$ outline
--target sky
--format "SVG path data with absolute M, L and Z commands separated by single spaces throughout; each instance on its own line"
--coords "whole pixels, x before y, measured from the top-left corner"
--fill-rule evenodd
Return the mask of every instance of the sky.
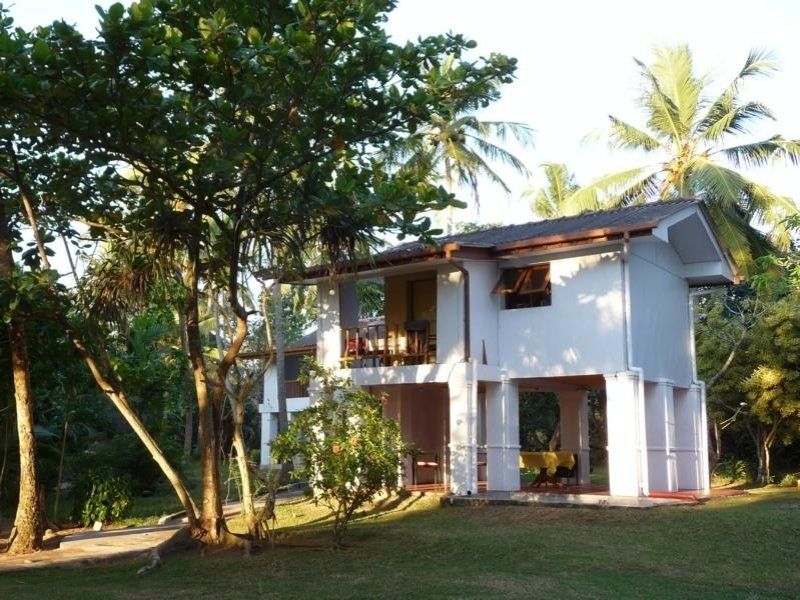
M 481 118 L 524 122 L 536 129 L 534 149 L 512 148 L 534 174 L 532 182 L 509 174 L 512 192 L 509 196 L 496 187 L 481 186 L 481 222 L 525 222 L 533 219 L 528 200 L 519 197 L 526 186 L 538 186 L 542 177 L 536 168 L 543 162 L 566 162 L 582 184 L 611 171 L 647 163 L 641 156 L 617 151 L 611 153 L 603 142 L 586 143 L 583 138 L 605 125 L 609 113 L 641 126 L 641 115 L 636 104 L 640 80 L 634 57 L 650 62 L 653 44 L 689 44 L 699 71 L 710 75 L 719 91 L 734 77 L 752 47 L 772 51 L 780 70 L 770 78 L 751 80 L 743 89 L 743 99 L 758 99 L 771 107 L 778 121 L 766 123 L 753 132 L 753 140 L 780 133 L 786 137 L 800 138 L 800 3 L 792 0 L 751 2 L 708 0 L 674 0 L 668 3 L 613 0 L 596 1 L 558 0 L 401 0 L 390 17 L 387 29 L 398 42 L 447 31 L 461 33 L 477 42 L 480 55 L 499 52 L 518 58 L 517 80 L 504 88 L 502 98 L 482 113 Z M 93 35 L 96 25 L 95 0 L 5 0 L 17 24 L 27 29 L 59 18 L 75 24 L 85 35 Z M 781 194 L 800 200 L 800 169 L 778 166 L 749 173 Z M 477 221 L 474 213 L 464 218 Z

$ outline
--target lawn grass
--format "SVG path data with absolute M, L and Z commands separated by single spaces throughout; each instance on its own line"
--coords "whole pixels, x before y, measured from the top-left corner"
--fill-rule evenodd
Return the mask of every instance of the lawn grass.
M 412 497 L 389 509 L 360 519 L 352 528 L 348 548 L 337 552 L 326 546 L 329 539 L 327 512 L 300 498 L 279 507 L 280 547 L 245 558 L 233 553 L 209 553 L 203 558 L 192 552 L 167 556 L 163 567 L 143 576 L 135 575 L 143 560 L 73 569 L 47 569 L 0 576 L 0 598 L 262 598 L 266 597 L 367 598 L 483 597 L 488 598 L 572 597 L 713 598 L 798 597 L 800 581 L 800 492 L 774 488 L 746 496 L 719 499 L 695 507 L 661 507 L 651 510 L 529 507 L 440 507 L 436 496 Z

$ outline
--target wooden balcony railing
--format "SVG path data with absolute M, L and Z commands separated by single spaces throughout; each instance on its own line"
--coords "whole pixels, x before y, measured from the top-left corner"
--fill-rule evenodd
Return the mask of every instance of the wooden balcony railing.
M 301 398 L 308 397 L 308 387 L 307 383 L 302 383 L 296 380 L 287 380 L 285 383 L 286 398 Z
M 344 368 L 352 368 L 427 364 L 436 362 L 436 354 L 435 335 L 430 334 L 428 321 L 411 321 L 405 323 L 402 329 L 397 325 L 387 329 L 383 324 L 373 325 L 364 325 L 353 328 L 343 328 L 342 333 L 343 338 L 341 363 Z

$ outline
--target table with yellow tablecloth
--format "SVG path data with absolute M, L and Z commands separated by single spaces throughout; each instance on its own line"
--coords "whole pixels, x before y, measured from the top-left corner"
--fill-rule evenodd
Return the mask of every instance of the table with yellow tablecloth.
M 537 469 L 540 471 L 545 470 L 548 475 L 553 475 L 558 467 L 564 467 L 571 470 L 575 464 L 575 457 L 573 453 L 568 451 L 549 451 L 547 452 L 520 452 L 519 464 L 520 468 Z

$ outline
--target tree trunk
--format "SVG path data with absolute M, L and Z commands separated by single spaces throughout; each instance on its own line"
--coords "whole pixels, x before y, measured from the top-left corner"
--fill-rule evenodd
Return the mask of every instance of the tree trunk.
M 714 440 L 713 447 L 709 447 L 710 462 L 709 469 L 713 473 L 722 456 L 722 439 L 721 430 L 718 419 L 715 416 L 712 420 L 711 426 L 713 435 L 712 438 Z
M 104 375 L 100 367 L 77 333 L 70 325 L 60 308 L 57 291 L 51 286 L 50 291 L 53 297 L 55 318 L 59 323 L 89 369 L 96 383 L 111 401 L 149 452 L 156 463 L 172 486 L 186 512 L 190 526 L 196 528 L 197 509 L 179 474 L 174 469 L 132 408 L 124 391 L 118 383 L 112 368 L 107 368 L 108 376 Z M 18 182 L 23 191 L 21 198 L 34 238 L 43 267 L 49 271 L 50 267 L 45 247 L 40 235 L 35 215 L 23 182 Z M 98 343 L 98 349 L 101 358 L 106 365 L 110 362 L 104 346 Z
M 190 458 L 192 453 L 192 446 L 194 426 L 193 415 L 193 409 L 191 404 L 188 404 L 185 411 L 184 420 L 183 453 L 185 458 Z M 186 318 L 183 310 L 178 310 L 178 322 L 181 347 L 185 355 L 188 357 L 188 340 L 186 322 Z M 191 373 L 187 373 L 192 384 L 193 380 Z
M 9 342 L 16 412 L 19 452 L 19 497 L 10 550 L 11 553 L 27 553 L 41 549 L 44 527 L 44 521 L 40 508 L 39 485 L 33 417 L 33 397 L 30 380 L 30 372 L 24 324 L 18 316 L 12 314 L 7 326 Z M 10 245 L 10 238 L 4 205 L 0 202 L 0 276 L 9 277 L 14 273 L 13 257 Z
M 219 461 L 219 430 L 217 424 L 219 420 L 209 395 L 199 325 L 199 286 L 200 252 L 199 242 L 196 238 L 189 246 L 188 293 L 185 306 L 188 349 L 189 359 L 191 364 L 198 407 L 198 442 L 201 466 L 202 504 L 199 526 L 203 529 L 202 537 L 213 543 L 218 543 L 223 539 L 226 528 L 223 515 L 221 492 L 221 477 Z
M 274 332 L 275 350 L 278 415 L 278 434 L 282 433 L 288 430 L 288 412 L 286 394 L 285 369 L 285 335 L 282 311 L 283 307 L 281 282 L 276 280 L 273 286 L 273 303 L 275 318 Z M 281 480 L 286 481 L 293 466 L 291 461 L 286 461 L 281 466 Z

